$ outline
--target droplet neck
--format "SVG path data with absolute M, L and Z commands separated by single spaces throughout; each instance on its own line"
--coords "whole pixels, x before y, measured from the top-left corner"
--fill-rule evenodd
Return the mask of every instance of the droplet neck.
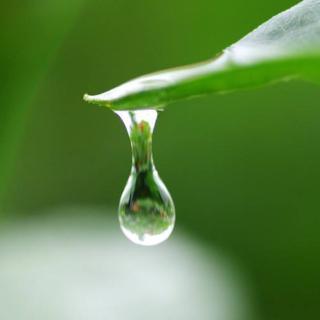
M 157 117 L 157 110 L 146 109 L 148 110 L 126 111 L 118 111 L 116 112 L 122 120 L 125 125 L 130 139 L 132 151 L 132 173 L 138 173 L 154 169 L 154 166 L 152 152 L 152 135 L 155 124 Z

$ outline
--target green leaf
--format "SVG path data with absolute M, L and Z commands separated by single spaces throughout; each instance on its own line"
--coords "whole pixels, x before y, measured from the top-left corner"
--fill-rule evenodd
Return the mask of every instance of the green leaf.
M 216 92 L 227 92 L 247 88 L 251 88 L 282 80 L 301 79 L 320 82 L 320 0 L 304 0 L 292 8 L 277 15 L 234 44 L 226 49 L 214 59 L 201 63 L 158 72 L 140 77 L 125 83 L 107 92 L 95 96 L 83 95 L 86 101 L 117 110 L 123 110 L 162 107 L 170 102 Z

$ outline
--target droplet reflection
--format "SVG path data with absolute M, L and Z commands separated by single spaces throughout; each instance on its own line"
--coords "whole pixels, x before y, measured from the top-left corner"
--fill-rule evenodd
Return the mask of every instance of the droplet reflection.
M 175 210 L 173 201 L 166 187 L 160 178 L 153 163 L 152 150 L 152 134 L 157 117 L 157 111 L 148 109 L 147 110 L 127 111 L 118 111 L 116 112 L 121 118 L 127 129 L 131 143 L 132 151 L 132 167 L 130 176 L 121 197 L 119 207 L 119 218 L 121 229 L 128 239 L 137 244 L 149 246 L 158 244 L 166 240 L 170 235 L 174 227 L 175 217 Z

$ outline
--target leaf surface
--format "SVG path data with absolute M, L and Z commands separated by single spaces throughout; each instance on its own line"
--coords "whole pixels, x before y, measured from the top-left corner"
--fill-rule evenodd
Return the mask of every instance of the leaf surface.
M 104 93 L 92 96 L 85 94 L 83 100 L 117 110 L 123 110 L 164 107 L 169 103 L 179 100 L 219 92 L 227 92 L 242 89 L 248 89 L 279 81 L 295 79 L 303 79 L 320 83 L 320 0 L 304 0 L 293 7 L 275 16 L 234 44 L 224 50 L 213 59 L 200 63 L 158 72 L 136 78 Z

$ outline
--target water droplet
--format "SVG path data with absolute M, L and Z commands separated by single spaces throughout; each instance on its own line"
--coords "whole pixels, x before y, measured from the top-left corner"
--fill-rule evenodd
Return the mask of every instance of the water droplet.
M 132 166 L 130 175 L 120 200 L 119 209 L 119 219 L 121 228 L 126 237 L 137 244 L 149 246 L 158 244 L 166 240 L 170 235 L 174 227 L 175 217 L 175 210 L 173 201 L 166 187 L 160 178 L 154 165 L 152 153 L 152 135 L 157 117 L 157 110 L 145 109 L 147 110 L 125 111 L 115 111 L 119 116 L 125 125 L 128 132 L 131 143 L 132 151 Z

